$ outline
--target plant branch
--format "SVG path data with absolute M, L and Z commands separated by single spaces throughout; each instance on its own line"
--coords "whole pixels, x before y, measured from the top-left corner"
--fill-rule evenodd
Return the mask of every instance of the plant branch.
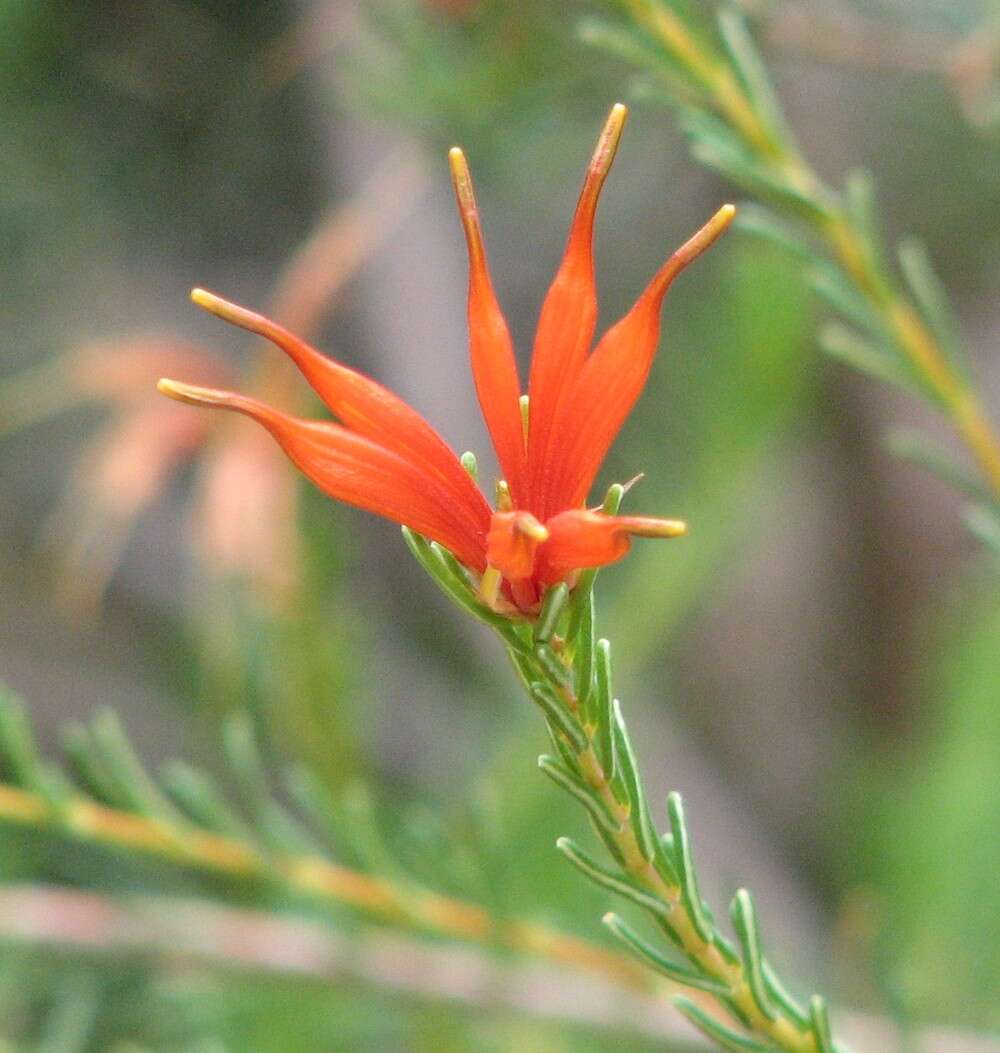
M 939 288 L 928 289 L 929 263 L 915 278 L 900 248 L 904 285 L 886 264 L 866 181 L 856 177 L 843 195 L 823 182 L 799 151 L 746 26 L 736 8 L 723 4 L 719 19 L 722 50 L 662 0 L 616 0 L 628 21 L 625 40 L 617 27 L 590 26 L 591 39 L 639 62 L 667 88 L 669 100 L 678 106 L 696 158 L 805 224 L 821 240 L 839 268 L 837 280 L 847 282 L 849 299 L 859 299 L 864 318 L 860 321 L 881 354 L 898 355 L 922 394 L 949 419 L 974 460 L 994 501 L 1000 499 L 1000 439 L 949 343 L 950 316 Z M 865 368 L 856 354 L 852 363 Z

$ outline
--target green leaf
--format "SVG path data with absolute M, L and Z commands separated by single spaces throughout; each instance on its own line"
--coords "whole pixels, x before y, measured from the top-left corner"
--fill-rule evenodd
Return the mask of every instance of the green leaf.
M 223 797 L 214 780 L 206 774 L 179 760 L 173 760 L 166 763 L 161 770 L 161 781 L 165 790 L 179 807 L 195 822 L 204 828 L 224 835 L 248 840 L 252 835 L 246 823 Z
M 871 266 L 882 285 L 888 288 L 888 281 L 883 238 L 880 226 L 874 179 L 869 171 L 862 169 L 854 169 L 848 173 L 845 183 L 845 199 L 850 220 L 856 231 L 860 235 Z
M 934 335 L 940 347 L 960 374 L 967 377 L 967 363 L 964 356 L 959 324 L 952 310 L 948 295 L 935 271 L 926 247 L 919 239 L 911 237 L 901 242 L 897 250 L 901 270 L 909 288 L 928 326 Z
M 963 520 L 968 530 L 994 555 L 1000 558 L 1000 513 L 995 508 L 982 504 L 975 504 L 966 508 L 963 513 Z
M 741 12 L 732 4 L 725 4 L 720 10 L 717 17 L 721 38 L 728 54 L 759 116 L 763 117 L 775 137 L 791 152 L 794 145 L 792 132 L 784 115 L 767 71 Z
M 759 1042 L 730 1028 L 683 996 L 678 995 L 673 998 L 673 1004 L 688 1020 L 712 1042 L 733 1053 L 776 1053 L 775 1047 Z
M 128 739 L 118 715 L 110 709 L 102 708 L 95 713 L 91 721 L 91 739 L 95 752 L 100 756 L 106 773 L 117 789 L 119 798 L 130 810 L 142 815 L 163 819 L 170 822 L 183 824 L 185 820 L 160 790 L 143 766 Z
M 631 820 L 634 832 L 641 851 L 647 860 L 652 861 L 656 860 L 658 849 L 657 837 L 650 818 L 648 806 L 642 787 L 637 762 L 618 699 L 612 699 L 612 731 L 616 756 L 631 808 Z
M 586 749 L 588 741 L 584 732 L 573 715 L 569 713 L 565 706 L 556 696 L 550 686 L 542 682 L 536 681 L 529 685 L 530 696 L 542 710 L 554 731 L 564 736 L 578 753 Z
M 939 447 L 925 434 L 915 429 L 901 426 L 889 429 L 885 442 L 888 449 L 897 456 L 921 466 L 953 487 L 971 497 L 988 502 L 992 499 L 979 477 L 953 458 L 951 454 Z
M 727 996 L 731 993 L 724 984 L 695 972 L 669 959 L 640 936 L 615 913 L 609 911 L 602 920 L 609 930 L 631 950 L 636 957 L 646 965 L 675 982 L 720 996 Z
M 579 869 L 595 883 L 625 898 L 669 922 L 670 906 L 626 877 L 608 870 L 599 864 L 573 841 L 566 837 L 559 837 L 555 846 Z
M 828 1012 L 825 1000 L 820 995 L 813 995 L 810 1001 L 811 1028 L 815 1041 L 817 1053 L 835 1053 L 835 1049 L 828 1017 Z
M 560 787 L 580 802 L 586 808 L 596 824 L 602 829 L 614 836 L 620 834 L 621 827 L 602 800 L 595 795 L 594 791 L 572 772 L 564 767 L 553 756 L 541 755 L 538 759 L 538 767 Z
M 870 375 L 883 382 L 920 395 L 926 393 L 913 373 L 908 363 L 893 350 L 874 344 L 850 329 L 838 323 L 829 323 L 821 329 L 818 338 L 821 348 L 829 355 L 840 360 L 854 369 Z
M 556 685 L 570 688 L 573 677 L 571 671 L 547 643 L 540 643 L 534 649 L 534 655 L 536 659 L 548 678 Z
M 547 589 L 534 630 L 534 641 L 539 642 L 547 642 L 553 634 L 565 610 L 569 597 L 569 587 L 564 581 Z
M 880 343 L 884 343 L 887 338 L 882 322 L 869 303 L 857 290 L 842 271 L 825 261 L 816 260 L 806 274 L 808 287 L 827 302 L 830 306 Z
M 799 1002 L 790 994 L 765 957 L 762 964 L 764 980 L 771 997 L 800 1028 L 805 1029 L 810 1026 L 810 1018 Z
M 739 889 L 731 903 L 731 915 L 739 944 L 746 977 L 757 1006 L 769 1019 L 775 1019 L 777 1014 L 764 979 L 763 964 L 758 922 L 752 898 L 747 889 Z
M 596 689 L 594 698 L 593 715 L 596 725 L 595 748 L 609 782 L 614 780 L 619 772 L 615 753 L 612 729 L 614 720 L 613 713 L 611 650 L 610 642 L 606 639 L 599 639 L 596 645 Z
M 679 869 L 678 880 L 685 909 L 699 936 L 707 943 L 714 943 L 715 928 L 703 912 L 696 871 L 692 856 L 681 796 L 678 792 L 674 791 L 667 795 L 667 809 L 673 837 L 674 858 Z

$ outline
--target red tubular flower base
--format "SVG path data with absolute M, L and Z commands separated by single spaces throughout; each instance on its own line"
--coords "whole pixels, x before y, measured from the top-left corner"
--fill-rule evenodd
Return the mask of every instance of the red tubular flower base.
M 468 250 L 470 356 L 478 399 L 505 478 L 500 506 L 494 512 L 452 450 L 420 414 L 377 382 L 327 357 L 269 319 L 197 288 L 191 295 L 196 303 L 222 318 L 262 336 L 287 353 L 339 423 L 301 420 L 242 396 L 163 380 L 159 390 L 180 401 L 238 411 L 263 424 L 302 472 L 331 497 L 405 525 L 450 549 L 459 561 L 483 577 L 483 596 L 500 605 L 499 588 L 523 614 L 534 615 L 546 588 L 563 580 L 573 585 L 577 571 L 612 563 L 626 555 L 633 537 L 677 537 L 686 531 L 678 520 L 615 516 L 583 507 L 604 458 L 645 385 L 659 341 L 660 310 L 665 293 L 678 274 L 726 230 L 736 211 L 727 204 L 665 263 L 632 308 L 590 351 L 597 315 L 592 246 L 595 210 L 625 123 L 626 107 L 617 104 L 611 111 L 589 165 L 562 261 L 542 307 L 530 370 L 528 398 L 523 400 L 512 340 L 492 285 L 471 177 L 463 152 L 455 147 L 448 156 Z

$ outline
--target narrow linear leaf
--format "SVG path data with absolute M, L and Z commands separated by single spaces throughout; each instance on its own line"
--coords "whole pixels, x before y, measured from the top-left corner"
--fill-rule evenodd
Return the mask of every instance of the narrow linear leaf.
M 774 90 L 769 76 L 741 12 L 732 5 L 726 4 L 718 14 L 720 36 L 742 82 L 753 102 L 757 113 L 762 116 L 776 137 L 789 146 L 793 146 L 793 137 Z
M 903 276 L 924 318 L 939 344 L 952 363 L 963 375 L 967 375 L 967 364 L 963 351 L 959 325 L 951 307 L 948 295 L 936 272 L 926 247 L 918 238 L 906 238 L 898 247 L 897 254 Z
M 74 721 L 67 724 L 61 731 L 61 744 L 67 760 L 73 773 L 84 792 L 99 802 L 115 807 L 124 807 L 127 803 L 122 800 L 119 789 L 106 770 L 102 760 L 95 752 L 88 729 L 82 724 Z
M 612 911 L 603 916 L 603 922 L 612 933 L 628 947 L 637 958 L 649 967 L 675 982 L 720 996 L 729 996 L 729 990 L 725 985 L 711 978 L 692 971 L 666 957 L 634 931 L 626 922 Z
M 815 1040 L 817 1053 L 835 1053 L 835 1048 L 829 1022 L 826 1002 L 820 995 L 814 994 L 810 1000 L 811 1029 Z
M 807 1029 L 810 1025 L 810 1019 L 809 1015 L 797 999 L 786 988 L 765 957 L 763 961 L 763 977 L 768 990 L 772 998 L 801 1029 Z
M 548 643 L 541 643 L 536 646 L 533 654 L 548 678 L 556 685 L 567 687 L 571 685 L 572 673 Z
M 656 834 L 651 821 L 648 807 L 642 787 L 637 763 L 618 699 L 612 699 L 612 730 L 615 752 L 631 808 L 631 821 L 640 849 L 647 860 L 652 861 L 656 859 L 658 847 Z
M 581 599 L 580 607 L 581 613 L 573 640 L 575 646 L 574 661 L 574 690 L 582 712 L 589 716 L 592 708 L 591 703 L 594 692 L 595 664 L 595 612 L 592 587 Z
M 537 681 L 528 686 L 531 697 L 542 710 L 555 731 L 563 735 L 572 745 L 577 752 L 581 752 L 587 748 L 587 739 L 583 730 L 547 684 Z
M 165 790 L 179 807 L 199 826 L 218 833 L 247 840 L 252 836 L 248 826 L 224 798 L 211 777 L 182 761 L 173 760 L 166 763 L 161 770 L 161 781 Z
M 27 713 L 23 703 L 0 686 L 0 751 L 15 785 L 37 791 L 44 785 L 44 774 Z
M 560 837 L 555 845 L 566 857 L 572 863 L 595 883 L 625 898 L 664 919 L 668 919 L 671 907 L 652 894 L 641 888 L 626 877 L 613 873 L 598 863 L 568 837 Z
M 593 718 L 596 725 L 595 748 L 609 782 L 618 776 L 618 764 L 615 754 L 613 734 L 613 679 L 610 642 L 606 639 L 599 639 L 595 647 L 596 681 L 595 703 L 592 709 Z
M 806 274 L 806 281 L 811 290 L 825 301 L 836 311 L 841 314 L 878 343 L 883 343 L 887 337 L 882 322 L 873 310 L 870 303 L 857 292 L 841 270 L 824 261 L 815 260 Z
M 797 231 L 783 221 L 769 209 L 748 201 L 738 204 L 736 217 L 733 222 L 733 227 L 752 235 L 764 238 L 783 248 L 797 258 L 804 261 L 811 261 L 815 256 L 815 250 L 801 236 Z
M 739 889 L 731 903 L 731 915 L 741 951 L 746 978 L 757 1006 L 769 1019 L 775 1019 L 777 1014 L 764 979 L 763 962 L 757 917 L 752 898 L 747 889 Z
M 678 878 L 685 910 L 699 935 L 705 942 L 714 943 L 715 928 L 706 917 L 703 910 L 684 812 L 682 796 L 675 791 L 668 794 L 667 809 L 673 837 L 674 851 L 673 855 L 679 870 Z
M 549 588 L 546 592 L 534 630 L 534 639 L 536 643 L 547 642 L 553 634 L 566 608 L 569 597 L 569 588 L 564 581 L 557 585 Z
M 882 283 L 888 285 L 883 236 L 881 231 L 874 179 L 870 172 L 864 169 L 854 169 L 848 173 L 845 182 L 845 198 L 849 216 L 856 231 L 861 237 L 871 265 Z
M 928 436 L 916 429 L 899 426 L 889 430 L 884 444 L 894 455 L 918 465 L 943 480 L 956 489 L 975 499 L 988 501 L 992 498 L 980 480 L 966 467 L 954 459 L 951 454 L 935 444 Z
M 975 504 L 965 508 L 962 517 L 967 529 L 994 555 L 1000 559 L 1000 513 L 993 508 L 982 504 Z
M 684 996 L 678 995 L 673 998 L 673 1004 L 695 1027 L 711 1041 L 734 1053 L 776 1053 L 775 1047 L 759 1042 L 743 1034 L 736 1032 Z
M 118 788 L 121 797 L 135 813 L 166 820 L 173 823 L 184 823 L 183 817 L 160 790 L 148 773 L 130 743 L 118 715 L 112 710 L 105 708 L 97 711 L 91 720 L 91 741 L 104 763 L 105 770 Z
M 926 391 L 905 360 L 893 351 L 872 342 L 840 323 L 829 323 L 821 329 L 818 338 L 820 346 L 824 352 L 860 372 L 868 374 L 885 383 L 919 395 L 925 395 Z
M 610 812 L 604 802 L 595 796 L 593 791 L 570 771 L 565 768 L 553 756 L 541 755 L 538 759 L 538 766 L 550 779 L 580 802 L 586 808 L 596 824 L 611 835 L 620 834 L 621 827 Z

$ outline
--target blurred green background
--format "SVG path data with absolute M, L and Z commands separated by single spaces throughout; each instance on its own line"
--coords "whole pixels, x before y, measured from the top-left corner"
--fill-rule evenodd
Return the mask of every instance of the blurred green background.
M 159 418 L 143 373 L 124 396 L 118 372 L 150 362 L 149 384 L 185 355 L 243 387 L 261 383 L 293 408 L 305 397 L 251 338 L 200 313 L 186 299 L 196 283 L 251 306 L 285 305 L 326 351 L 377 376 L 428 416 L 457 450 L 475 449 L 487 481 L 494 473 L 465 360 L 465 254 L 451 198 L 444 151 L 459 141 L 473 166 L 494 277 L 525 364 L 538 307 L 557 262 L 591 144 L 611 103 L 624 98 L 633 112 L 599 215 L 597 257 L 603 325 L 617 318 L 670 250 L 734 193 L 690 160 L 668 109 L 637 86 L 628 64 L 587 47 L 578 24 L 601 4 L 473 1 L 242 3 L 202 0 L 4 0 L 0 5 L 0 237 L 3 280 L 0 385 L 0 679 L 27 701 L 44 744 L 103 705 L 117 709 L 150 764 L 179 755 L 217 769 L 218 721 L 236 707 L 250 710 L 276 768 L 302 760 L 338 795 L 367 787 L 393 844 L 438 828 L 454 859 L 427 883 L 598 939 L 604 901 L 552 851 L 556 835 L 584 831 L 582 819 L 535 771 L 544 736 L 489 635 L 460 618 L 422 577 L 391 525 L 321 499 L 254 446 L 245 421 L 219 433 L 178 436 Z M 791 255 L 737 230 L 677 283 L 666 303 L 663 345 L 647 391 L 603 471 L 605 483 L 645 473 L 630 508 L 689 520 L 691 536 L 668 546 L 642 545 L 601 579 L 600 630 L 615 642 L 622 686 L 655 800 L 674 787 L 685 793 L 709 901 L 720 904 L 738 883 L 754 888 L 774 961 L 805 990 L 906 1023 L 1000 1028 L 1000 602 L 995 571 L 962 528 L 953 492 L 883 448 L 890 423 L 945 430 L 912 404 L 821 358 L 814 339 L 822 314 Z M 925 238 L 960 311 L 987 404 L 1000 407 L 998 267 L 1000 143 L 991 66 L 972 86 L 944 62 L 945 43 L 998 29 L 987 0 L 842 3 L 848 33 L 819 32 L 811 2 L 746 3 L 805 152 L 831 181 L 860 164 L 874 173 L 888 233 Z M 173 960 L 169 954 L 52 951 L 21 938 L 0 910 L 0 1034 L 17 1050 L 609 1049 L 609 1031 L 489 1004 L 457 1006 L 348 975 L 332 983 Z M 199 895 L 286 911 L 271 889 L 232 889 L 180 870 L 5 828 L 0 867 L 8 884 L 71 885 L 103 894 Z M 227 485 L 210 486 L 224 444 L 239 444 Z M 613 1048 L 653 1049 L 651 1041 L 617 1030 Z M 345 914 L 333 926 L 360 938 L 363 927 Z M 325 229 L 329 254 L 301 255 Z M 292 295 L 280 282 L 304 258 Z M 293 583 L 268 576 L 279 556 Z

